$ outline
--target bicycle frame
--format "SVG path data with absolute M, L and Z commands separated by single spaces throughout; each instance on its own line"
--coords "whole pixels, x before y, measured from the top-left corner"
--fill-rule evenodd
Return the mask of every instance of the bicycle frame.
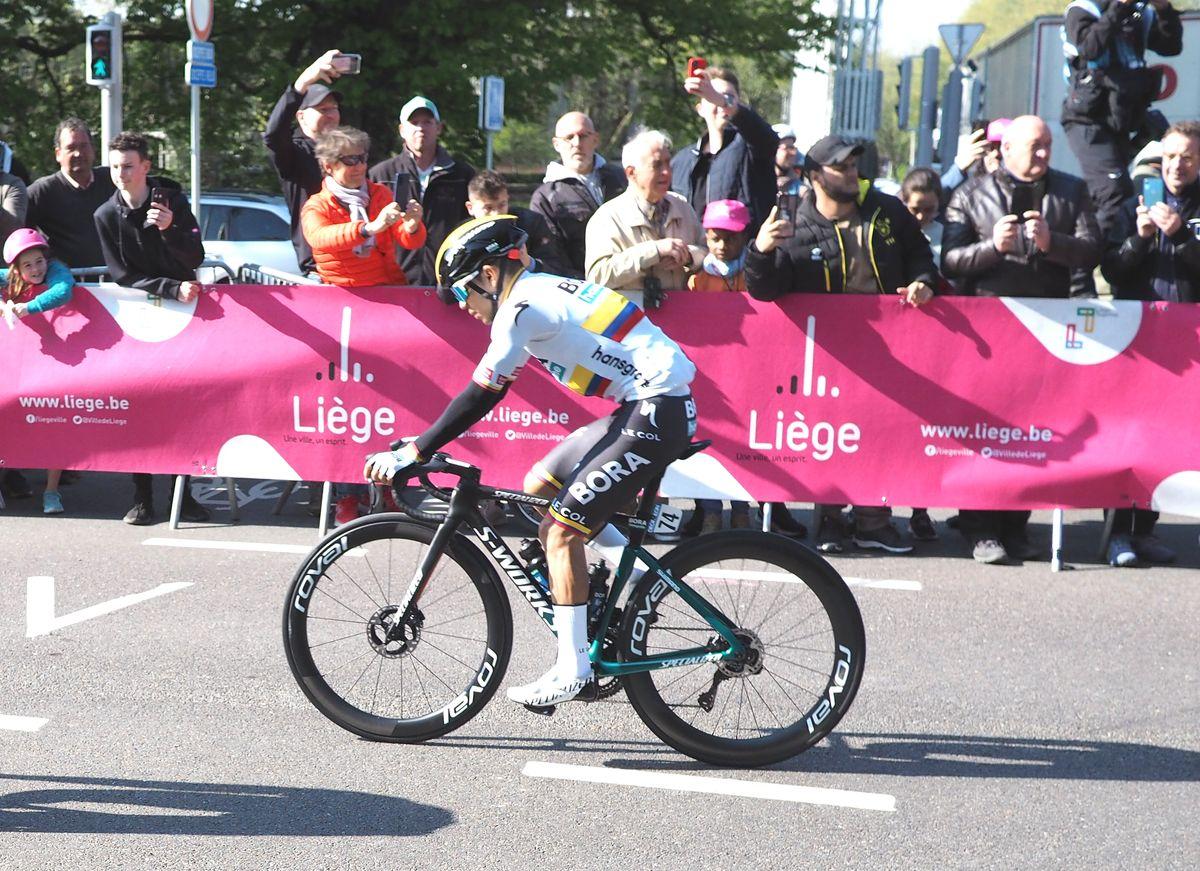
M 681 580 L 675 579 L 642 545 L 655 509 L 659 478 L 644 489 L 636 515 L 615 515 L 628 520 L 631 541 L 622 554 L 589 654 L 596 676 L 617 676 L 705 662 L 717 662 L 742 654 L 746 646 L 736 637 L 734 624 L 719 609 Z M 431 580 L 445 546 L 465 523 L 550 631 L 556 635 L 552 603 L 526 566 L 478 510 L 479 500 L 500 499 L 548 508 L 551 500 L 521 492 L 480 485 L 478 468 L 453 462 L 460 481 L 450 494 L 448 514 L 438 527 L 420 567 L 398 607 L 404 619 L 415 606 Z M 728 646 L 717 651 L 710 646 L 691 648 L 659 656 L 642 655 L 625 661 L 603 659 L 604 642 L 616 611 L 616 604 L 640 560 L 660 581 L 652 587 L 638 613 L 644 639 L 653 606 L 668 590 L 675 592 L 715 630 Z

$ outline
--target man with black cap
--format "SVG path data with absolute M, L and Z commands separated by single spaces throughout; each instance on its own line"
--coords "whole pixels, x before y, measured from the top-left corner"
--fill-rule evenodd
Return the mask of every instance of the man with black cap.
M 263 139 L 280 180 L 282 191 L 291 215 L 291 236 L 302 274 L 315 271 L 311 250 L 303 235 L 300 223 L 301 209 L 309 197 L 322 189 L 323 174 L 314 153 L 316 136 L 339 126 L 342 95 L 327 85 L 340 76 L 333 62 L 339 51 L 335 48 L 323 54 L 301 73 L 294 83 L 286 88 L 271 113 Z M 292 128 L 293 119 L 298 129 Z
M 938 276 L 930 246 L 919 225 L 899 199 L 875 190 L 868 180 L 860 180 L 856 164 L 864 146 L 835 135 L 822 138 L 809 149 L 803 162 L 810 186 L 799 199 L 794 216 L 781 216 L 776 205 L 748 249 L 745 268 L 748 292 L 756 299 L 773 300 L 790 293 L 900 294 L 909 304 L 921 305 L 932 299 Z M 892 525 L 890 507 L 855 506 L 855 527 L 852 534 L 855 545 L 899 554 L 912 552 L 913 544 Z M 836 553 L 844 550 L 844 532 L 841 527 L 840 506 L 818 505 L 817 545 L 823 552 Z
M 417 95 L 404 104 L 399 115 L 399 130 L 404 144 L 401 153 L 372 167 L 369 173 L 369 180 L 392 186 L 399 203 L 415 199 L 422 204 L 427 236 L 425 247 L 414 250 L 396 249 L 401 265 L 411 284 L 417 286 L 436 286 L 434 258 L 446 236 L 471 216 L 467 213 L 468 185 L 476 170 L 463 160 L 452 157 L 437 141 L 445 128 L 436 104 L 426 97 Z

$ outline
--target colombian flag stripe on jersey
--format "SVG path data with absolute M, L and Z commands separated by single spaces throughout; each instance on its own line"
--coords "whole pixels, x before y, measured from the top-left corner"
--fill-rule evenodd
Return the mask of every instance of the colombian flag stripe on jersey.
M 567 382 L 567 386 L 575 392 L 586 396 L 603 395 L 611 384 L 611 379 L 605 378 L 581 366 L 576 366 Z
M 642 311 L 637 306 L 614 291 L 610 290 L 601 297 L 592 312 L 581 325 L 585 330 L 619 342 L 643 317 Z

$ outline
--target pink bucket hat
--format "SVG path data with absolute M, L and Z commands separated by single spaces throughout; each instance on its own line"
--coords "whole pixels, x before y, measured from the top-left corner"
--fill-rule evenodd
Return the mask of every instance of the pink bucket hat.
M 1012 123 L 1012 119 L 1006 118 L 999 118 L 990 122 L 986 129 L 986 141 L 997 143 L 1001 142 L 1007 129 Z
M 750 216 L 747 206 L 737 200 L 725 199 L 710 202 L 705 209 L 702 223 L 703 229 L 718 229 L 739 232 L 744 231 L 750 222 Z
M 37 247 L 49 247 L 49 243 L 41 233 L 36 230 L 25 228 L 14 230 L 4 242 L 3 251 L 3 257 L 5 262 L 11 265 L 24 251 Z

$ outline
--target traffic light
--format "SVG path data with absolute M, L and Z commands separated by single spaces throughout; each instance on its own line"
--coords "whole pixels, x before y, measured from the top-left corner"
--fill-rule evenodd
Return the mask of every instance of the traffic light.
M 87 83 L 93 85 L 110 85 L 115 81 L 113 27 L 104 23 L 87 27 L 86 40 Z
M 909 123 L 911 107 L 910 103 L 913 71 L 913 57 L 906 57 L 897 67 L 899 74 L 899 81 L 896 86 L 897 94 L 897 101 L 896 110 L 899 130 L 906 131 L 910 129 Z

